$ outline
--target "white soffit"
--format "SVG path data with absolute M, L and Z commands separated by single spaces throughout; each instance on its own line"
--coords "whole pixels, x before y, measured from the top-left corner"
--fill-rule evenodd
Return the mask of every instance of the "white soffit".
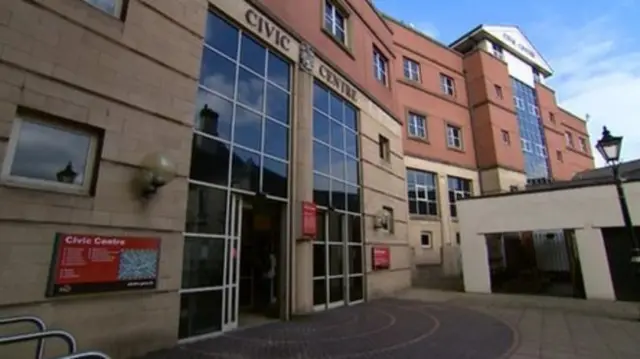
M 550 75 L 553 73 L 553 70 L 522 32 L 516 26 L 486 26 L 486 25 L 481 28 L 496 39 L 500 41 L 505 49 L 509 50 L 524 59 L 539 67 Z

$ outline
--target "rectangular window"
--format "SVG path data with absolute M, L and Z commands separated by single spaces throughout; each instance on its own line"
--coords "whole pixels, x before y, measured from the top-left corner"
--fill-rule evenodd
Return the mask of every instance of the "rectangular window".
M 464 148 L 463 147 L 462 136 L 462 132 L 461 128 L 453 125 L 447 125 L 447 143 L 449 148 L 460 149 Z
M 421 245 L 423 248 L 432 248 L 432 232 L 428 231 L 421 231 L 420 235 L 420 239 Z
M 441 85 L 441 89 L 443 93 L 450 96 L 454 96 L 455 94 L 455 84 L 454 79 L 444 74 L 440 74 Z
M 522 151 L 530 153 L 534 152 L 533 151 L 532 145 L 530 141 L 523 138 L 521 138 L 521 143 Z
M 503 99 L 503 92 L 502 87 L 498 85 L 494 85 L 494 87 L 496 95 L 499 99 Z
M 122 7 L 124 0 L 83 0 L 87 3 L 109 14 L 118 18 L 122 17 Z
M 574 148 L 574 146 L 573 135 L 569 132 L 565 132 L 565 136 L 566 144 L 568 147 Z
M 503 49 L 500 45 L 496 43 L 492 43 L 492 54 L 496 57 L 503 60 L 504 58 Z
M 450 212 L 452 218 L 457 218 L 457 209 L 456 204 L 459 199 L 470 197 L 472 193 L 472 184 L 471 180 L 452 176 L 448 176 L 448 185 Z
M 418 115 L 410 112 L 408 115 L 408 131 L 410 137 L 414 137 L 424 139 L 428 138 L 427 137 L 426 124 L 426 120 L 424 116 Z
M 515 106 L 517 109 L 522 109 L 522 110 L 526 109 L 524 100 L 523 100 L 516 96 L 514 96 L 514 100 Z
M 552 124 L 556 124 L 555 116 L 554 113 L 550 112 L 549 115 L 549 119 Z
M 6 154 L 0 174 L 0 180 L 5 183 L 77 194 L 91 194 L 97 158 L 97 151 L 101 137 L 99 130 L 89 130 L 43 116 L 27 113 L 19 113 L 14 122 Z
M 374 73 L 375 79 L 386 86 L 388 82 L 388 61 L 385 56 L 381 54 L 379 50 L 374 47 L 373 53 Z
M 380 158 L 388 162 L 390 161 L 390 144 L 389 139 L 381 135 L 379 135 L 379 152 Z
M 509 132 L 505 130 L 501 130 L 502 139 L 504 144 L 510 145 L 511 143 L 510 136 Z
M 561 151 L 559 150 L 557 150 L 556 153 L 557 160 L 560 162 L 563 162 L 563 155 Z
M 582 137 L 579 137 L 579 141 L 581 150 L 586 153 L 587 151 L 588 153 L 588 146 L 586 138 Z
M 383 206 L 383 211 L 386 221 L 386 225 L 385 229 L 390 233 L 394 233 L 394 215 L 393 208 L 387 206 Z
M 438 216 L 437 188 L 437 175 L 434 173 L 407 168 L 407 185 L 408 193 L 409 213 L 415 215 L 419 215 Z
M 419 63 L 407 58 L 404 58 L 404 75 L 406 79 L 413 81 L 419 82 L 420 80 L 420 67 Z
M 342 44 L 347 45 L 347 14 L 338 7 L 331 1 L 325 0 L 325 4 L 324 23 L 324 29 L 328 32 L 337 40 Z
M 539 116 L 539 110 L 537 105 L 529 103 L 529 110 L 530 114 L 531 114 L 537 117 Z

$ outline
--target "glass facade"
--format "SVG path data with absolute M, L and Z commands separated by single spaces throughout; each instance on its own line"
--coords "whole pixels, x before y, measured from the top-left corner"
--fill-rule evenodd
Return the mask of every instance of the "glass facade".
M 360 161 L 358 123 L 358 113 L 356 109 L 331 90 L 316 82 L 314 86 L 313 126 L 314 201 L 318 206 L 317 222 L 318 234 L 313 244 L 313 295 L 315 309 L 324 309 L 330 307 L 363 300 L 364 296 L 363 259 L 363 242 L 361 212 Z
M 213 13 L 208 13 L 197 99 L 194 126 L 183 261 L 179 338 L 185 338 L 223 330 L 226 323 L 235 321 L 235 311 L 238 283 L 234 276 L 237 266 L 236 250 L 239 246 L 242 209 L 241 195 L 248 199 L 257 193 L 263 193 L 273 200 L 287 204 L 289 189 L 289 157 L 291 72 L 289 63 L 246 33 Z
M 519 80 L 512 78 L 512 86 L 521 140 L 522 149 L 525 162 L 525 171 L 528 179 L 541 178 L 549 178 L 548 157 L 546 143 L 542 126 L 540 120 L 540 114 L 537 97 L 534 89 Z
M 423 215 L 438 216 L 437 177 L 435 173 L 417 170 L 407 168 L 407 180 L 409 213 L 415 215 Z

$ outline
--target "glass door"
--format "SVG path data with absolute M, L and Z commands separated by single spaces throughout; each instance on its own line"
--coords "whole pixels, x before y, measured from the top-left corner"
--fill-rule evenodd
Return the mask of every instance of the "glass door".
M 228 227 L 228 232 L 225 241 L 224 293 L 223 314 L 222 312 L 223 323 L 222 327 L 223 331 L 232 330 L 238 327 L 239 277 L 240 279 L 240 255 L 242 227 L 242 215 L 243 211 L 242 198 L 240 195 L 232 194 L 229 206 Z

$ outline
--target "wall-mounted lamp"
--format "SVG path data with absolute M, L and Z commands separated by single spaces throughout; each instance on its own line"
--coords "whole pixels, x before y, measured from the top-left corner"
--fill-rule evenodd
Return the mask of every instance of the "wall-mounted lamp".
M 143 198 L 148 198 L 155 194 L 159 188 L 165 185 L 175 178 L 176 172 L 175 166 L 169 158 L 160 153 L 151 153 L 144 157 L 141 163 L 141 169 L 138 176 L 138 180 L 140 187 L 140 193 Z
M 374 218 L 374 229 L 378 230 L 381 229 L 388 230 L 390 221 L 389 214 L 388 212 L 384 210 L 380 210 L 376 215 Z

